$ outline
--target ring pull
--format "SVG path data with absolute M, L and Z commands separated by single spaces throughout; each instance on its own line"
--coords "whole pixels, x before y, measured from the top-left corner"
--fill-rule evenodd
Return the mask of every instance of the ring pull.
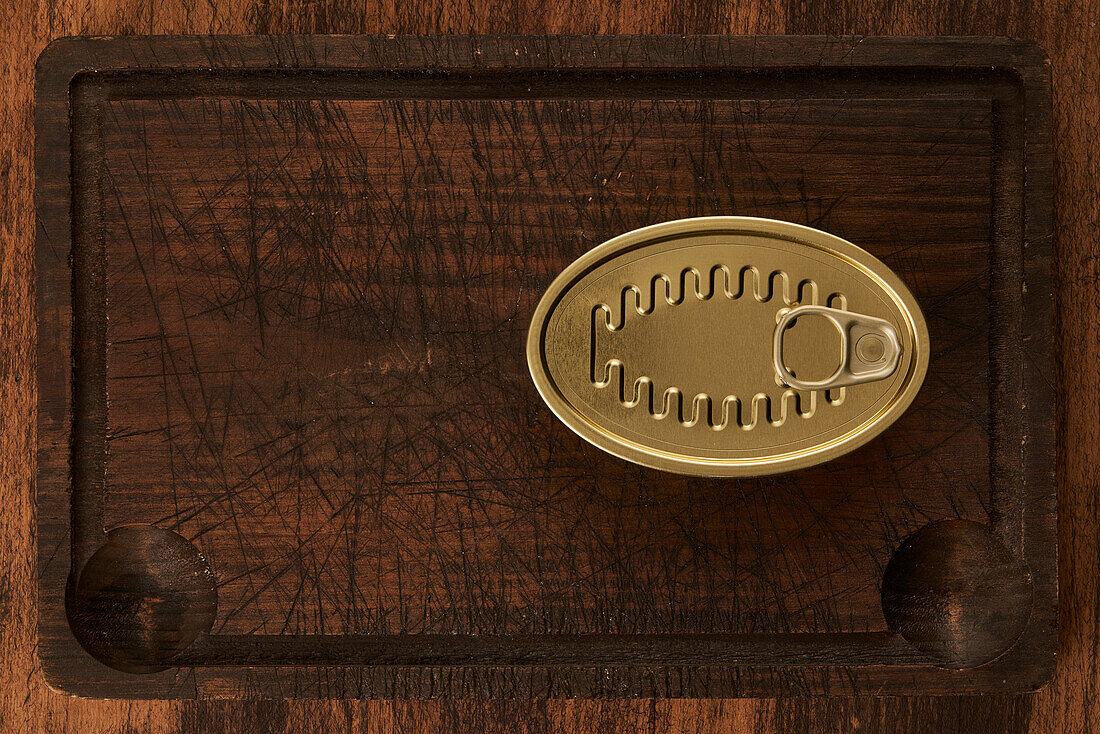
M 825 390 L 882 380 L 891 376 L 897 368 L 902 354 L 902 347 L 896 331 L 890 323 L 884 320 L 834 308 L 812 305 L 794 307 L 782 315 L 775 328 L 773 344 L 773 365 L 779 379 L 786 385 L 797 390 L 808 391 Z M 797 379 L 786 367 L 783 360 L 783 341 L 785 332 L 798 317 L 817 314 L 828 319 L 838 328 L 841 335 L 842 362 L 832 376 L 824 380 L 807 382 Z

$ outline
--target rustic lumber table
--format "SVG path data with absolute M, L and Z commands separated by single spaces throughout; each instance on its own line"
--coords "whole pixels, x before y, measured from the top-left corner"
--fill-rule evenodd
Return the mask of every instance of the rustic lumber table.
M 565 8 L 419 6 L 363 9 L 320 4 L 233 6 L 166 6 L 23 7 L 6 11 L 4 136 L 5 203 L 0 284 L 3 294 L 2 399 L 5 419 L 0 446 L 5 503 L 0 512 L 5 574 L 0 577 L 0 646 L 6 659 L 0 725 L 13 731 L 218 730 L 447 729 L 498 728 L 652 731 L 846 729 L 1015 731 L 1090 728 L 1096 630 L 1096 536 L 1092 453 L 1097 438 L 1095 337 L 1095 232 L 1100 210 L 1094 190 L 1098 164 L 1090 133 L 1097 123 L 1097 7 L 883 8 L 793 4 L 789 7 L 715 6 L 626 8 L 599 4 Z M 872 698 L 787 698 L 772 700 L 487 701 L 330 702 L 288 701 L 101 702 L 69 698 L 52 691 L 43 683 L 37 663 L 35 501 L 35 350 L 32 90 L 34 59 L 50 40 L 67 35 L 251 33 L 581 33 L 864 34 L 1008 35 L 1039 41 L 1050 55 L 1054 73 L 1055 230 L 1058 379 L 1059 516 L 1061 605 L 1059 657 L 1052 683 L 1038 693 L 1007 696 Z

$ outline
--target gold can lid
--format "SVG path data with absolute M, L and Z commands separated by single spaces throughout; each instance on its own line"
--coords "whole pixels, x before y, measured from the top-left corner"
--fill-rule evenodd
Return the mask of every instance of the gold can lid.
M 531 376 L 546 403 L 569 428 L 601 449 L 628 460 L 665 471 L 706 476 L 754 476 L 793 470 L 823 462 L 857 448 L 887 428 L 911 404 L 928 370 L 928 329 L 915 299 L 897 275 L 868 252 L 834 235 L 793 223 L 749 217 L 706 217 L 665 222 L 623 234 L 582 255 L 555 279 L 535 309 L 526 345 Z

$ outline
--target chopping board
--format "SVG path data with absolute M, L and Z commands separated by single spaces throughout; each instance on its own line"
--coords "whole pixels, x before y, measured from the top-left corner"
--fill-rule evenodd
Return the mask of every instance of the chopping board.
M 39 303 L 39 655 L 51 686 L 78 695 L 157 698 L 228 696 L 359 697 L 717 696 L 1030 690 L 1050 677 L 1057 642 L 1048 66 L 1031 45 L 1001 40 L 674 37 L 201 38 L 75 39 L 54 43 L 39 61 L 36 110 Z M 860 245 L 897 273 L 920 302 L 930 330 L 929 378 L 907 413 L 885 433 L 850 455 L 808 470 L 759 479 L 696 479 L 633 466 L 587 445 L 556 420 L 531 384 L 523 349 L 532 310 L 552 278 L 579 255 L 621 232 L 669 219 L 725 214 L 770 217 L 824 229 Z

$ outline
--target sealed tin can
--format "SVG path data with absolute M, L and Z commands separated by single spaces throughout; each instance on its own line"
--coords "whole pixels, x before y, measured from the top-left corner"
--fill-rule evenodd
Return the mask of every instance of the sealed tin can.
M 529 331 L 527 355 L 532 377 L 545 402 L 568 427 L 603 450 L 640 464 L 677 473 L 713 476 L 763 475 L 807 467 L 849 452 L 885 430 L 912 402 L 924 379 L 929 357 L 928 330 L 914 296 L 886 265 L 852 243 L 822 231 L 792 223 L 748 217 L 706 217 L 662 223 L 623 234 L 582 255 L 554 280 L 536 308 Z

